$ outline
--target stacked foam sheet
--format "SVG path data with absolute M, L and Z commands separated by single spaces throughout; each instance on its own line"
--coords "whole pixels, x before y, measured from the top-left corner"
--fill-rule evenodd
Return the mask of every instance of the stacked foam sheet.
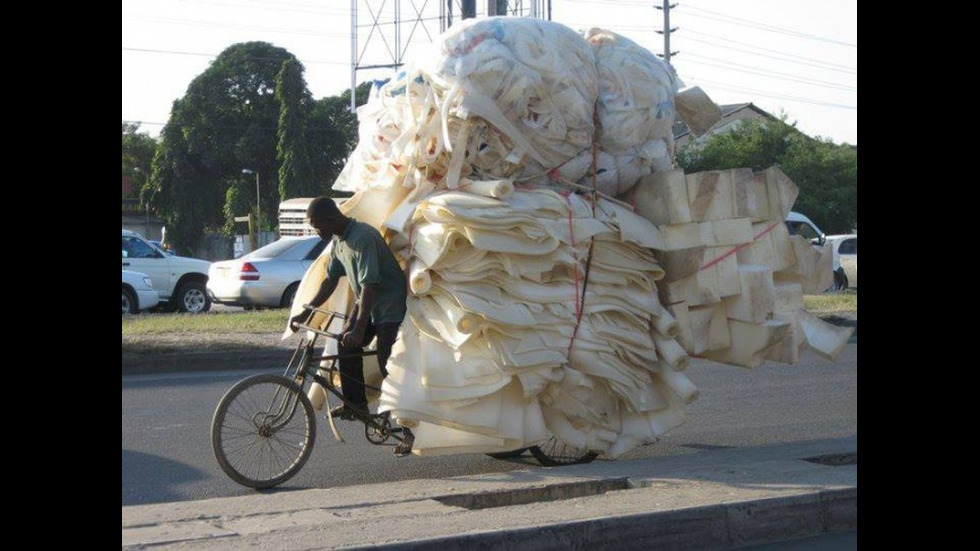
M 519 190 L 502 199 L 453 190 L 431 194 L 415 205 L 411 222 L 409 318 L 396 344 L 380 405 L 404 423 L 415 425 L 417 454 L 469 451 L 497 451 L 530 445 L 553 434 L 579 447 L 617 455 L 652 439 L 683 420 L 683 404 L 696 398 L 697 390 L 681 372 L 689 359 L 675 339 L 677 328 L 657 299 L 655 281 L 664 276 L 650 249 L 656 238 L 656 228 L 621 204 L 602 199 L 595 206 L 577 194 L 562 195 L 550 190 Z
M 683 422 L 684 409 L 699 393 L 683 373 L 692 354 L 739 365 L 756 365 L 764 359 L 792 362 L 806 343 L 832 357 L 841 338 L 802 311 L 802 291 L 820 286 L 813 273 L 826 263 L 823 253 L 789 239 L 781 222 L 796 196 L 795 186 L 776 169 L 757 174 L 745 169 L 687 175 L 671 169 L 673 104 L 679 81 L 653 54 L 612 33 L 595 29 L 579 34 L 552 22 L 491 17 L 458 24 L 395 78 L 373 91 L 372 99 L 358 110 L 360 141 L 333 189 L 356 192 L 341 208 L 349 215 L 383 230 L 410 277 L 409 311 L 390 359 L 379 406 L 416 431 L 416 454 L 504 451 L 530 445 L 553 435 L 574 446 L 618 456 Z M 325 255 L 311 267 L 298 290 L 294 311 L 312 296 L 324 273 Z M 708 127 L 717 115 L 696 107 L 710 101 L 697 92 L 682 102 L 695 127 Z M 349 298 L 339 292 L 327 307 L 345 311 Z M 377 367 L 368 361 L 366 379 L 378 381 Z M 314 386 L 310 395 L 322 406 L 323 391 Z M 600 193 L 571 193 L 584 187 Z
M 657 225 L 665 244 L 656 254 L 667 274 L 660 287 L 660 298 L 682 327 L 679 340 L 689 354 L 736 365 L 756 367 L 768 359 L 785 363 L 795 363 L 804 345 L 829 358 L 835 358 L 853 330 L 833 327 L 804 311 L 802 294 L 820 292 L 829 286 L 832 274 L 829 244 L 819 249 L 800 236 L 790 236 L 783 222 L 797 196 L 798 188 L 777 166 L 758 173 L 741 169 L 684 174 L 679 169 L 645 177 L 629 196 L 638 213 Z

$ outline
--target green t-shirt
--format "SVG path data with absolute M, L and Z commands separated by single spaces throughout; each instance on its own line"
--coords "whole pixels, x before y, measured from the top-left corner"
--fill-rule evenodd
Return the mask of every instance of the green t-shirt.
M 381 235 L 373 226 L 351 219 L 343 235 L 334 235 L 333 240 L 332 258 L 328 270 L 328 278 L 335 280 L 344 275 L 358 298 L 365 284 L 378 284 L 379 288 L 374 303 L 371 314 L 371 320 L 375 325 L 383 323 L 400 323 L 406 314 L 407 286 L 405 275 L 394 255 Z

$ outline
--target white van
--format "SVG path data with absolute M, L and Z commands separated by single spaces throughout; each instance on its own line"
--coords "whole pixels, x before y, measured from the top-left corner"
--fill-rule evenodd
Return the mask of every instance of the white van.
M 826 236 L 822 230 L 811 220 L 806 216 L 798 212 L 790 211 L 785 221 L 790 235 L 800 235 L 809 240 L 816 246 L 823 246 L 826 240 Z
M 207 295 L 206 286 L 210 262 L 204 260 L 168 255 L 153 245 L 137 232 L 122 229 L 122 269 L 145 273 L 151 278 L 153 287 L 158 293 L 160 301 L 168 301 L 181 312 L 197 313 L 205 312 L 210 309 L 211 302 Z
M 306 236 L 314 236 L 318 235 L 315 230 L 306 220 L 306 214 L 307 208 L 314 198 L 312 197 L 307 197 L 303 198 L 293 198 L 280 202 L 278 214 L 279 228 L 279 237 Z

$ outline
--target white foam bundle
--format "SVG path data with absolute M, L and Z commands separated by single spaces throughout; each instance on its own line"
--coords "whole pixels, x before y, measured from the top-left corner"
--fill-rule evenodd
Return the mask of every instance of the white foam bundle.
M 546 184 L 546 173 L 590 149 L 594 135 L 593 112 L 598 87 L 593 50 L 573 29 L 541 20 L 493 17 L 467 20 L 455 26 L 412 61 L 394 79 L 382 86 L 373 99 L 358 111 L 362 122 L 360 141 L 343 176 L 333 189 L 355 191 L 369 186 L 403 183 L 410 186 L 421 179 L 455 188 L 463 175 L 480 180 L 519 178 Z M 583 176 L 590 164 L 576 163 L 574 170 L 562 169 L 562 175 L 573 181 Z
M 416 429 L 415 452 L 421 454 L 459 452 L 462 435 L 466 451 L 496 451 L 532 445 L 552 433 L 579 447 L 618 455 L 654 438 L 683 420 L 683 405 L 698 394 L 686 376 L 674 370 L 686 367 L 687 355 L 669 356 L 674 366 L 658 357 L 657 340 L 665 352 L 682 350 L 669 334 L 660 334 L 652 312 L 666 313 L 658 303 L 655 281 L 664 275 L 644 236 L 655 236 L 657 229 L 622 205 L 601 199 L 594 210 L 588 201 L 575 193 L 562 196 L 552 190 L 518 190 L 503 200 L 460 191 L 434 192 L 416 205 L 412 221 L 409 314 L 391 358 L 380 407 Z
M 683 373 L 694 354 L 737 365 L 756 365 L 766 359 L 793 363 L 805 342 L 817 343 L 826 356 L 836 355 L 846 337 L 826 330 L 818 319 L 796 315 L 814 270 L 825 262 L 807 247 L 796 247 L 812 271 L 803 271 L 780 236 L 780 222 L 794 199 L 792 183 L 776 170 L 755 176 L 747 169 L 686 175 L 671 169 L 673 101 L 679 82 L 669 67 L 628 39 L 595 28 L 581 35 L 553 22 L 512 18 L 470 19 L 453 27 L 401 73 L 375 90 L 369 102 L 358 110 L 360 141 L 333 189 L 356 192 L 341 207 L 346 214 L 385 231 L 409 276 L 408 309 L 383 382 L 380 407 L 416 432 L 414 454 L 506 451 L 532 445 L 554 435 L 572 446 L 618 456 L 684 422 L 684 408 L 699 392 Z M 321 257 L 303 278 L 293 312 L 314 294 L 324 269 Z M 629 191 L 633 206 L 606 198 Z M 347 299 L 338 297 L 327 306 L 346 309 Z
M 395 184 L 412 187 L 424 181 L 455 190 L 463 176 L 478 180 L 513 179 L 526 185 L 551 186 L 556 176 L 592 187 L 609 196 L 620 195 L 646 174 L 670 168 L 673 153 L 672 128 L 674 116 L 673 98 L 680 84 L 672 69 L 647 50 L 610 31 L 593 29 L 581 34 L 559 24 L 533 19 L 495 17 L 467 20 L 455 26 L 412 61 L 399 74 L 376 90 L 367 104 L 359 108 L 360 141 L 334 189 L 348 191 Z
M 614 194 L 624 194 L 637 183 L 643 175 L 671 169 L 674 149 L 672 128 L 675 114 L 674 97 L 681 83 L 671 68 L 651 52 L 628 39 L 610 31 L 592 28 L 583 35 L 594 48 L 599 79 L 598 116 L 601 128 L 599 141 L 602 152 L 609 158 L 599 161 L 600 174 L 606 173 L 602 180 L 615 183 Z

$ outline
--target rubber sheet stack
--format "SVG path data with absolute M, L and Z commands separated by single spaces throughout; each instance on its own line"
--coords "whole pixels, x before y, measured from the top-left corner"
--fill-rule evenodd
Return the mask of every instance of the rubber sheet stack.
M 674 101 L 680 83 L 670 68 L 648 51 L 611 32 L 593 29 L 581 34 L 547 21 L 498 17 L 467 20 L 453 27 L 395 78 L 378 85 L 358 112 L 360 141 L 333 189 L 355 192 L 341 207 L 348 215 L 381 229 L 409 275 L 408 313 L 390 359 L 378 406 L 415 431 L 415 454 L 507 451 L 537 443 L 553 435 L 576 447 L 618 456 L 684 422 L 684 406 L 699 394 L 683 372 L 693 354 L 736 365 L 757 365 L 763 358 L 791 362 L 809 339 L 810 318 L 802 313 L 802 290 L 815 285 L 813 271 L 826 255 L 787 238 L 794 255 L 791 262 L 781 236 L 783 216 L 795 198 L 794 186 L 776 168 L 757 175 L 745 170 L 687 175 L 672 169 Z M 326 251 L 303 278 L 294 311 L 313 295 L 325 269 Z M 327 307 L 344 311 L 350 298 L 338 292 Z M 379 382 L 376 366 L 366 361 L 367 381 Z M 310 396 L 322 406 L 323 390 L 314 386 Z M 749 353 L 738 346 L 744 339 L 753 343 Z

